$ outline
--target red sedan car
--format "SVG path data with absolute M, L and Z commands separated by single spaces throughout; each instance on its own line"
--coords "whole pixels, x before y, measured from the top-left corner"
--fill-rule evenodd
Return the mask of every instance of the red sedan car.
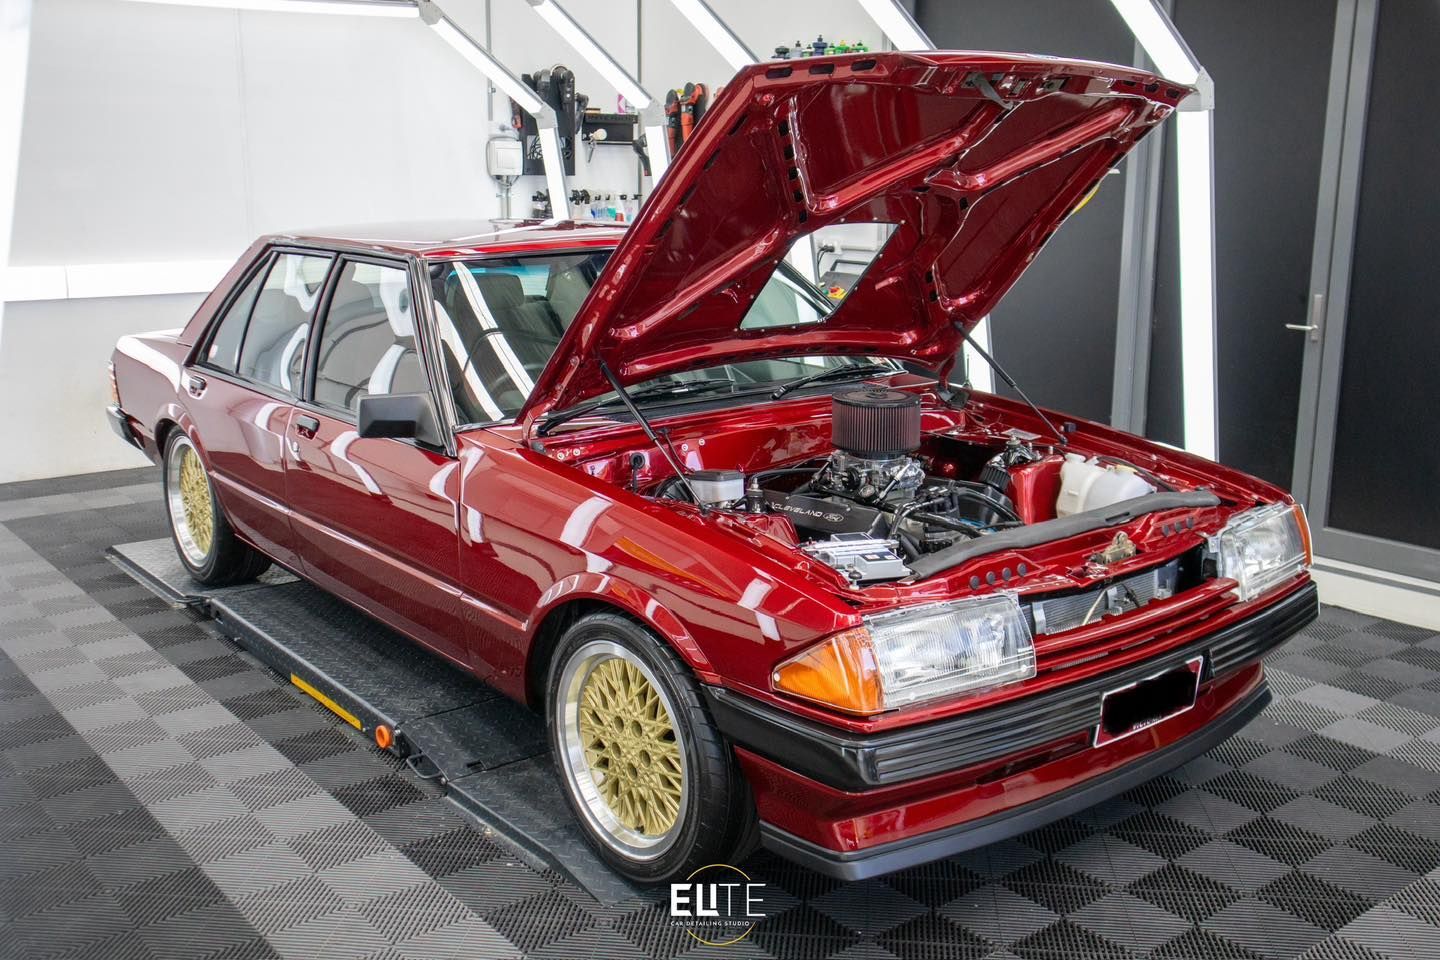
M 115 429 L 162 464 L 168 512 L 180 557 L 201 582 L 232 583 L 279 562 L 545 715 L 558 772 L 576 814 L 602 856 L 629 877 L 653 882 L 736 856 L 755 841 L 834 876 L 860 878 L 961 851 L 1044 824 L 1177 766 L 1237 730 L 1269 700 L 1261 657 L 1317 614 L 1305 519 L 1283 490 L 1210 462 L 1090 423 L 957 386 L 950 373 L 962 340 L 1119 158 L 1191 91 L 1129 68 L 1007 55 L 938 53 L 849 56 L 749 67 L 726 88 L 630 229 L 572 223 L 408 226 L 261 238 L 182 330 L 123 338 L 114 355 Z M 840 223 L 886 224 L 887 241 L 838 305 L 784 261 L 795 240 Z

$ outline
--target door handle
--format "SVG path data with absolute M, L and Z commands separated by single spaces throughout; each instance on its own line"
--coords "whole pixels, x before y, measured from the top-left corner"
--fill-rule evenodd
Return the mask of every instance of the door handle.
M 194 374 L 187 374 L 186 381 L 186 388 L 188 393 L 193 397 L 197 398 L 201 396 L 207 387 L 207 382 L 205 378 Z
M 319 429 L 320 423 L 317 418 L 309 415 L 300 415 L 295 421 L 296 431 L 302 436 L 308 439 L 314 437 Z
M 1305 324 L 1296 324 L 1288 323 L 1284 325 L 1286 329 L 1291 330 L 1307 332 L 1311 343 L 1319 343 L 1324 313 L 1325 295 L 1319 293 L 1312 295 L 1311 302 L 1310 322 Z

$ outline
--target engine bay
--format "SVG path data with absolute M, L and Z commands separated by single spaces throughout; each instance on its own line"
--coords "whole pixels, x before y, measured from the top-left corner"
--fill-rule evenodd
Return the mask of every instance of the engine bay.
M 833 568 L 857 585 L 911 577 L 913 563 L 957 544 L 1175 488 L 1144 469 L 1114 457 L 1089 457 L 1037 442 L 1038 436 L 1014 429 L 976 465 L 959 464 L 922 453 L 921 398 L 915 394 L 872 383 L 832 395 L 830 453 L 750 473 L 737 470 L 692 470 L 683 478 L 671 476 L 656 489 L 656 495 L 757 518 L 783 518 L 799 551 Z

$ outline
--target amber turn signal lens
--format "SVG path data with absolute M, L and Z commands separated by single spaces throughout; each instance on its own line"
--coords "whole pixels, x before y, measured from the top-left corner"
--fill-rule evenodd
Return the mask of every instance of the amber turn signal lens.
M 778 691 L 849 713 L 869 715 L 885 710 L 879 671 L 869 632 L 865 627 L 857 627 L 836 634 L 809 648 L 777 667 L 772 676 L 773 687 Z
M 1310 567 L 1313 563 L 1313 550 L 1311 532 L 1303 505 L 1296 503 L 1293 509 L 1304 551 L 1305 567 Z
M 374 728 L 374 739 L 378 747 L 383 750 L 388 750 L 394 743 L 393 732 L 387 725 L 379 724 Z

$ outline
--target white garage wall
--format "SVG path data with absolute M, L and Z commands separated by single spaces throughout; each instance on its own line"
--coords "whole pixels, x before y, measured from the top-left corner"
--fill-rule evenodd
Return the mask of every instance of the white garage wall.
M 10 265 L 15 266 L 233 259 L 260 233 L 339 223 L 499 215 L 495 187 L 484 171 L 484 143 L 492 130 L 487 82 L 418 21 L 251 12 L 105 0 L 45 0 L 34 8 Z M 186 295 L 11 303 L 0 326 L 0 409 L 37 414 L 0 418 L 0 482 L 106 469 L 143 462 L 104 427 L 105 363 L 119 334 L 182 325 L 202 298 Z M 565 8 L 655 95 L 694 79 L 716 88 L 731 71 L 666 0 L 569 0 Z M 711 0 L 745 41 L 763 57 L 777 44 L 824 36 L 879 44 L 879 34 L 856 4 Z M 524 0 L 490 0 L 491 49 L 517 74 L 562 62 L 576 72 L 579 89 L 602 109 L 613 109 L 615 92 L 545 25 Z M 582 149 L 572 186 L 630 194 L 637 187 L 637 163 L 629 149 L 601 146 L 588 164 Z M 449 0 L 445 8 L 472 36 L 486 37 L 486 0 Z M 524 178 L 515 186 L 513 212 L 525 215 L 541 178 Z M 495 122 L 508 120 L 508 101 L 496 94 Z
M 0 408 L 7 412 L 0 427 L 0 481 L 39 478 L 138 466 L 148 462 L 144 456 L 114 436 L 102 412 L 110 401 L 105 365 L 116 340 L 124 334 L 182 324 L 198 306 L 204 294 L 25 302 L 6 304 L 3 339 L 0 343 Z

